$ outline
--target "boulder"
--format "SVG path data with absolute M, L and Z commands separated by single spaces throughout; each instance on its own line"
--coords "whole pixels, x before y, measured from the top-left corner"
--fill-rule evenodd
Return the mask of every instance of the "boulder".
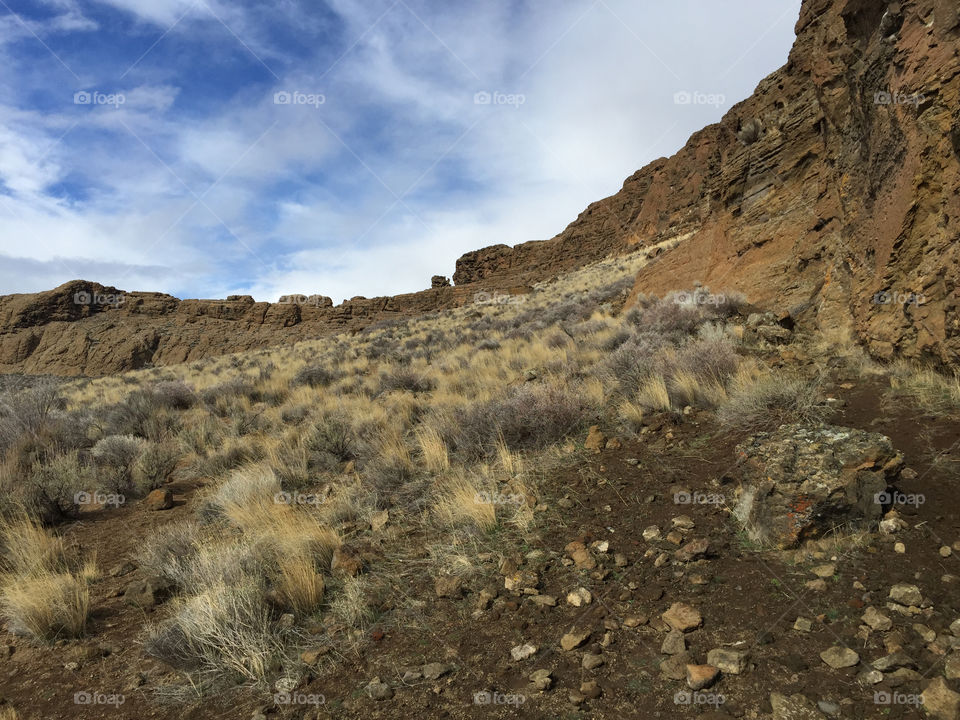
M 881 518 L 887 489 L 895 484 L 904 459 L 886 436 L 854 429 L 820 424 L 811 425 L 792 424 L 782 426 L 775 431 L 756 434 L 737 447 L 741 485 L 737 493 L 734 513 L 753 541 L 785 548 L 819 536 L 838 525 L 874 527 Z
M 152 491 L 143 499 L 142 504 L 145 509 L 152 511 L 159 511 L 169 509 L 173 507 L 173 493 L 168 489 L 161 488 Z

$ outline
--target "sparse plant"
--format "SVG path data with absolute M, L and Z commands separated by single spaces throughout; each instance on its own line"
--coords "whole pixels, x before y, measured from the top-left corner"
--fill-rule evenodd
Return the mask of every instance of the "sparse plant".
M 822 403 L 818 382 L 755 367 L 743 366 L 731 382 L 726 403 L 720 407 L 718 416 L 721 423 L 735 429 L 752 431 L 777 427 L 782 424 L 793 422 L 819 422 L 826 418 L 829 409 Z

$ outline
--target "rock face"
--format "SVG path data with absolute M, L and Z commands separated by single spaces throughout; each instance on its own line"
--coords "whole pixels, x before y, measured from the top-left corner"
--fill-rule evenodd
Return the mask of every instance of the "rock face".
M 529 289 L 509 284 L 509 279 L 465 288 L 442 287 L 399 296 L 349 300 L 335 307 L 328 296 L 285 295 L 279 303 L 255 302 L 251 296 L 232 296 L 226 300 L 181 300 L 161 293 L 129 292 L 84 281 L 72 281 L 48 292 L 0 296 L 0 372 L 66 375 L 99 375 L 140 368 L 149 365 L 168 365 L 323 336 L 338 331 L 356 331 L 378 322 L 471 304 L 480 288 L 519 293 Z
M 960 356 L 957 286 L 960 221 L 960 10 L 954 0 L 804 0 L 796 27 L 797 38 L 786 65 L 761 82 L 752 97 L 733 107 L 720 122 L 696 133 L 675 157 L 656 161 L 630 178 L 620 193 L 600 203 L 592 215 L 645 245 L 674 236 L 682 240 L 640 271 L 634 293 L 661 293 L 700 280 L 711 288 L 743 291 L 753 303 L 787 311 L 825 332 L 853 333 L 880 359 L 898 355 L 954 364 Z
M 894 449 L 889 438 L 880 434 L 827 425 L 794 425 L 783 425 L 776 432 L 756 434 L 737 447 L 741 484 L 734 513 L 754 541 L 781 547 L 791 547 L 842 523 L 863 524 L 879 522 L 887 489 L 895 483 L 902 465 L 902 455 Z

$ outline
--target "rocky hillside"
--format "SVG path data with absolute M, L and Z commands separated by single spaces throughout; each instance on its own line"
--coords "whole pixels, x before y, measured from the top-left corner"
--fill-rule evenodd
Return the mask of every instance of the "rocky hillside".
M 676 156 L 655 161 L 628 178 L 619 194 L 592 204 L 556 238 L 510 246 L 498 245 L 466 254 L 457 263 L 453 288 L 436 281 L 431 290 L 389 298 L 354 299 L 334 308 L 325 297 L 270 305 L 243 296 L 222 301 L 181 300 L 156 293 L 127 293 L 78 280 L 46 293 L 0 297 L 0 371 L 67 374 L 101 374 L 153 364 L 169 364 L 365 327 L 378 320 L 450 308 L 475 300 L 477 292 L 520 292 L 529 285 L 631 248 L 669 248 L 638 275 L 634 293 L 661 293 L 699 281 L 719 290 L 740 289 L 754 303 L 786 312 L 827 334 L 857 336 L 877 358 L 912 357 L 953 365 L 960 351 L 956 296 L 958 215 L 960 208 L 960 10 L 954 0 L 805 0 L 796 28 L 797 38 L 786 65 L 761 82 L 753 96 L 735 106 L 720 122 L 696 133 Z M 124 303 L 74 303 L 77 293 L 123 296 Z
M 618 218 L 625 234 L 645 242 L 680 235 L 684 240 L 639 274 L 634 293 L 659 293 L 696 280 L 742 291 L 754 302 L 788 310 L 826 333 L 848 333 L 861 340 L 878 359 L 900 356 L 953 364 L 960 353 L 956 290 L 960 193 L 960 9 L 954 0 L 883 2 L 876 0 L 806 0 L 796 27 L 797 39 L 787 64 L 762 82 L 752 97 L 734 107 L 720 123 L 697 133 L 677 156 L 647 167 L 628 180 L 622 192 L 600 205 L 593 215 Z

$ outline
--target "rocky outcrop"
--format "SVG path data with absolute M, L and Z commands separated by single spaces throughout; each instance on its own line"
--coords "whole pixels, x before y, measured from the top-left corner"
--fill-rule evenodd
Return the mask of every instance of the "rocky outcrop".
M 903 463 L 903 456 L 893 448 L 891 440 L 882 434 L 826 425 L 795 425 L 783 425 L 774 433 L 759 433 L 737 447 L 741 478 L 734 514 L 753 541 L 783 547 L 791 547 L 804 540 L 818 538 L 839 526 L 867 526 L 878 523 L 888 502 L 887 489 L 895 485 Z
M 334 306 L 330 298 L 319 295 L 289 295 L 277 303 L 257 302 L 250 296 L 232 296 L 225 300 L 181 300 L 161 293 L 129 292 L 84 281 L 73 281 L 45 293 L 0 296 L 0 372 L 70 375 L 98 375 L 156 365 L 168 365 L 327 335 L 339 331 L 357 331 L 377 322 L 447 309 L 474 302 L 480 284 L 462 288 L 444 287 L 394 297 L 358 298 Z M 530 288 L 490 283 L 503 291 L 522 293 Z
M 622 225 L 619 234 L 647 244 L 672 236 L 683 240 L 639 273 L 634 293 L 661 293 L 699 280 L 712 288 L 743 291 L 753 303 L 788 311 L 827 334 L 855 336 L 878 358 L 902 356 L 955 364 L 960 356 L 960 329 L 956 293 L 960 200 L 960 11 L 953 0 L 805 0 L 796 28 L 797 39 L 785 66 L 762 81 L 752 97 L 734 107 L 721 122 L 695 134 L 677 156 L 652 163 L 628 180 L 621 193 L 603 202 L 602 214 Z

